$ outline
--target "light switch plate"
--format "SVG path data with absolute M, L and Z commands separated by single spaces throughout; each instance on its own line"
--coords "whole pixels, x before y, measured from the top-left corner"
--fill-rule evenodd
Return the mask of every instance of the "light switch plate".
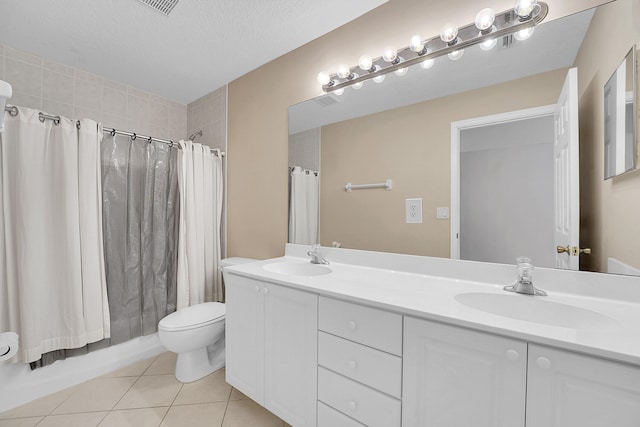
M 406 199 L 406 223 L 422 223 L 422 198 L 413 198 L 411 199 Z
M 449 217 L 449 208 L 447 207 L 437 207 L 436 212 L 436 218 L 439 219 L 448 219 Z

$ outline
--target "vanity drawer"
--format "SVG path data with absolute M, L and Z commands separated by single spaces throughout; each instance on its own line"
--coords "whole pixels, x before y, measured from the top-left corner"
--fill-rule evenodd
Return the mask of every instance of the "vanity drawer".
M 318 332 L 318 364 L 357 381 L 398 398 L 401 398 L 402 358 L 396 356 L 337 337 L 323 332 Z
M 317 410 L 318 418 L 317 427 L 366 427 L 366 426 L 346 416 L 321 402 L 318 402 L 318 406 Z
M 400 356 L 402 355 L 402 315 L 328 298 L 320 297 L 319 302 L 319 329 L 326 332 Z
M 400 401 L 380 392 L 358 383 L 326 369 L 318 366 L 318 400 L 370 427 L 399 427 L 401 420 L 401 405 Z

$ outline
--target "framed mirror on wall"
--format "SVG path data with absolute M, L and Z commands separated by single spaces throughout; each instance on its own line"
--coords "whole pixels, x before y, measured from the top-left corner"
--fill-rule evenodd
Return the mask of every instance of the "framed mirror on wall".
M 637 107 L 637 78 L 636 47 L 634 46 L 629 52 L 616 70 L 604 86 L 604 178 L 608 179 L 633 170 L 637 168 L 637 131 L 636 127 Z
M 579 177 L 571 180 L 579 189 L 579 240 L 560 256 L 578 258 L 580 270 L 608 273 L 640 275 L 640 224 L 637 220 L 640 209 L 640 173 L 629 173 L 619 179 L 604 180 L 604 85 L 633 45 L 640 43 L 640 22 L 633 19 L 639 6 L 636 0 L 617 0 L 588 10 L 537 25 L 532 37 L 524 41 L 504 38 L 490 51 L 469 47 L 461 59 L 437 58 L 431 68 L 411 67 L 403 77 L 390 72 L 381 85 L 368 81 L 358 91 L 348 87 L 342 95 L 326 94 L 289 107 L 290 167 L 304 165 L 300 154 L 318 162 L 301 168 L 319 170 L 318 241 L 324 246 L 340 245 L 344 248 L 450 258 L 453 233 L 452 124 L 490 116 L 548 107 L 556 103 L 569 69 L 577 67 L 579 116 Z M 532 240 L 520 232 L 524 226 L 538 238 L 549 231 L 538 226 L 543 214 L 536 212 L 554 204 L 552 189 L 548 190 L 549 202 L 543 205 L 530 197 L 530 190 L 508 192 L 518 181 L 512 177 L 502 178 L 498 185 L 488 183 L 489 174 L 498 171 L 522 171 L 527 184 L 539 189 L 553 184 L 553 178 L 546 176 L 551 184 L 543 184 L 537 174 L 542 173 L 529 154 L 508 164 L 493 157 L 498 148 L 504 151 L 517 145 L 526 150 L 543 151 L 555 139 L 546 135 L 526 143 L 521 135 L 534 136 L 518 121 L 512 134 L 499 125 L 486 144 L 481 143 L 477 132 L 472 134 L 468 152 L 487 159 L 478 178 L 467 179 L 481 187 L 461 191 L 474 217 L 480 206 L 485 207 L 489 215 L 478 225 L 492 241 L 479 245 L 484 259 L 459 256 L 467 260 L 513 264 L 518 255 L 530 256 L 536 266 L 548 266 L 544 259 L 557 256 L 559 243 L 552 241 L 545 246 L 548 255 L 538 256 L 527 244 Z M 498 207 L 491 202 L 498 193 L 506 198 L 506 203 L 535 213 L 534 220 L 513 219 L 518 213 Z M 490 252 L 497 240 L 490 236 L 507 237 L 517 247 L 514 253 L 499 258 Z M 392 191 L 379 188 L 348 193 L 345 189 L 345 183 L 376 183 L 393 179 Z M 406 222 L 407 200 L 422 199 L 422 223 Z M 459 238 L 470 243 L 466 230 Z M 521 224 L 509 230 L 510 223 Z M 463 227 L 475 225 L 468 221 Z

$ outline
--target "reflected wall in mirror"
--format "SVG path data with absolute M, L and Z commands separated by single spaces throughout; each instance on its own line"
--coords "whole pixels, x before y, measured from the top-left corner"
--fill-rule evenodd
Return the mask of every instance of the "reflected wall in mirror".
M 569 67 L 578 67 L 580 138 L 580 246 L 592 248 L 591 258 L 580 257 L 580 269 L 605 272 L 630 273 L 640 270 L 640 174 L 631 173 L 614 180 L 603 181 L 603 86 L 629 49 L 640 40 L 639 23 L 632 20 L 638 6 L 634 0 L 617 0 L 594 9 L 540 24 L 531 38 L 523 42 L 506 38 L 493 50 L 468 49 L 458 62 L 440 58 L 430 70 L 412 67 L 403 78 L 390 73 L 383 84 L 375 85 L 368 82 L 358 91 L 346 90 L 342 96 L 326 95 L 289 107 L 290 137 L 314 129 L 320 140 L 320 244 L 330 247 L 335 241 L 348 248 L 443 257 L 450 257 L 451 226 L 449 217 L 437 218 L 437 208 L 451 208 L 451 123 L 459 121 L 555 104 Z M 423 220 L 422 224 L 406 224 L 405 219 L 405 199 L 423 198 Z M 380 189 L 345 192 L 344 185 L 348 182 L 359 184 L 382 182 L 393 179 L 393 191 Z M 515 240 L 520 238 L 517 231 L 500 229 L 500 217 L 506 213 L 496 211 L 491 224 L 484 225 Z M 519 169 L 525 173 L 534 165 L 520 159 Z M 528 255 L 528 249 L 518 246 L 511 262 L 519 255 Z M 501 168 L 500 163 L 489 161 L 486 167 Z M 533 223 L 520 223 L 535 233 Z M 485 200 L 482 195 L 471 193 L 479 200 Z M 547 249 L 555 254 L 555 244 Z M 509 262 L 506 257 L 496 262 Z M 526 203 L 515 199 L 511 203 Z
M 636 125 L 635 121 L 636 113 L 636 101 L 637 97 L 636 88 L 636 49 L 634 45 L 604 87 L 604 151 L 605 159 L 604 164 L 605 180 L 633 170 L 637 167 L 637 158 Z

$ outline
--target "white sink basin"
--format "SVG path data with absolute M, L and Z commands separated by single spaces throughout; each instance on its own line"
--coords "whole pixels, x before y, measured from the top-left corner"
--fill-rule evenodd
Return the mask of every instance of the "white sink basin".
M 509 318 L 544 324 L 569 328 L 581 329 L 615 323 L 615 321 L 609 317 L 594 311 L 562 303 L 546 300 L 542 297 L 535 297 L 527 295 L 511 294 L 471 293 L 463 293 L 455 296 L 455 300 L 469 307 L 489 313 Z
M 325 265 L 313 264 L 309 262 L 283 262 L 279 263 L 272 263 L 264 265 L 263 269 L 273 273 L 292 276 L 316 276 L 329 274 L 333 271 Z

